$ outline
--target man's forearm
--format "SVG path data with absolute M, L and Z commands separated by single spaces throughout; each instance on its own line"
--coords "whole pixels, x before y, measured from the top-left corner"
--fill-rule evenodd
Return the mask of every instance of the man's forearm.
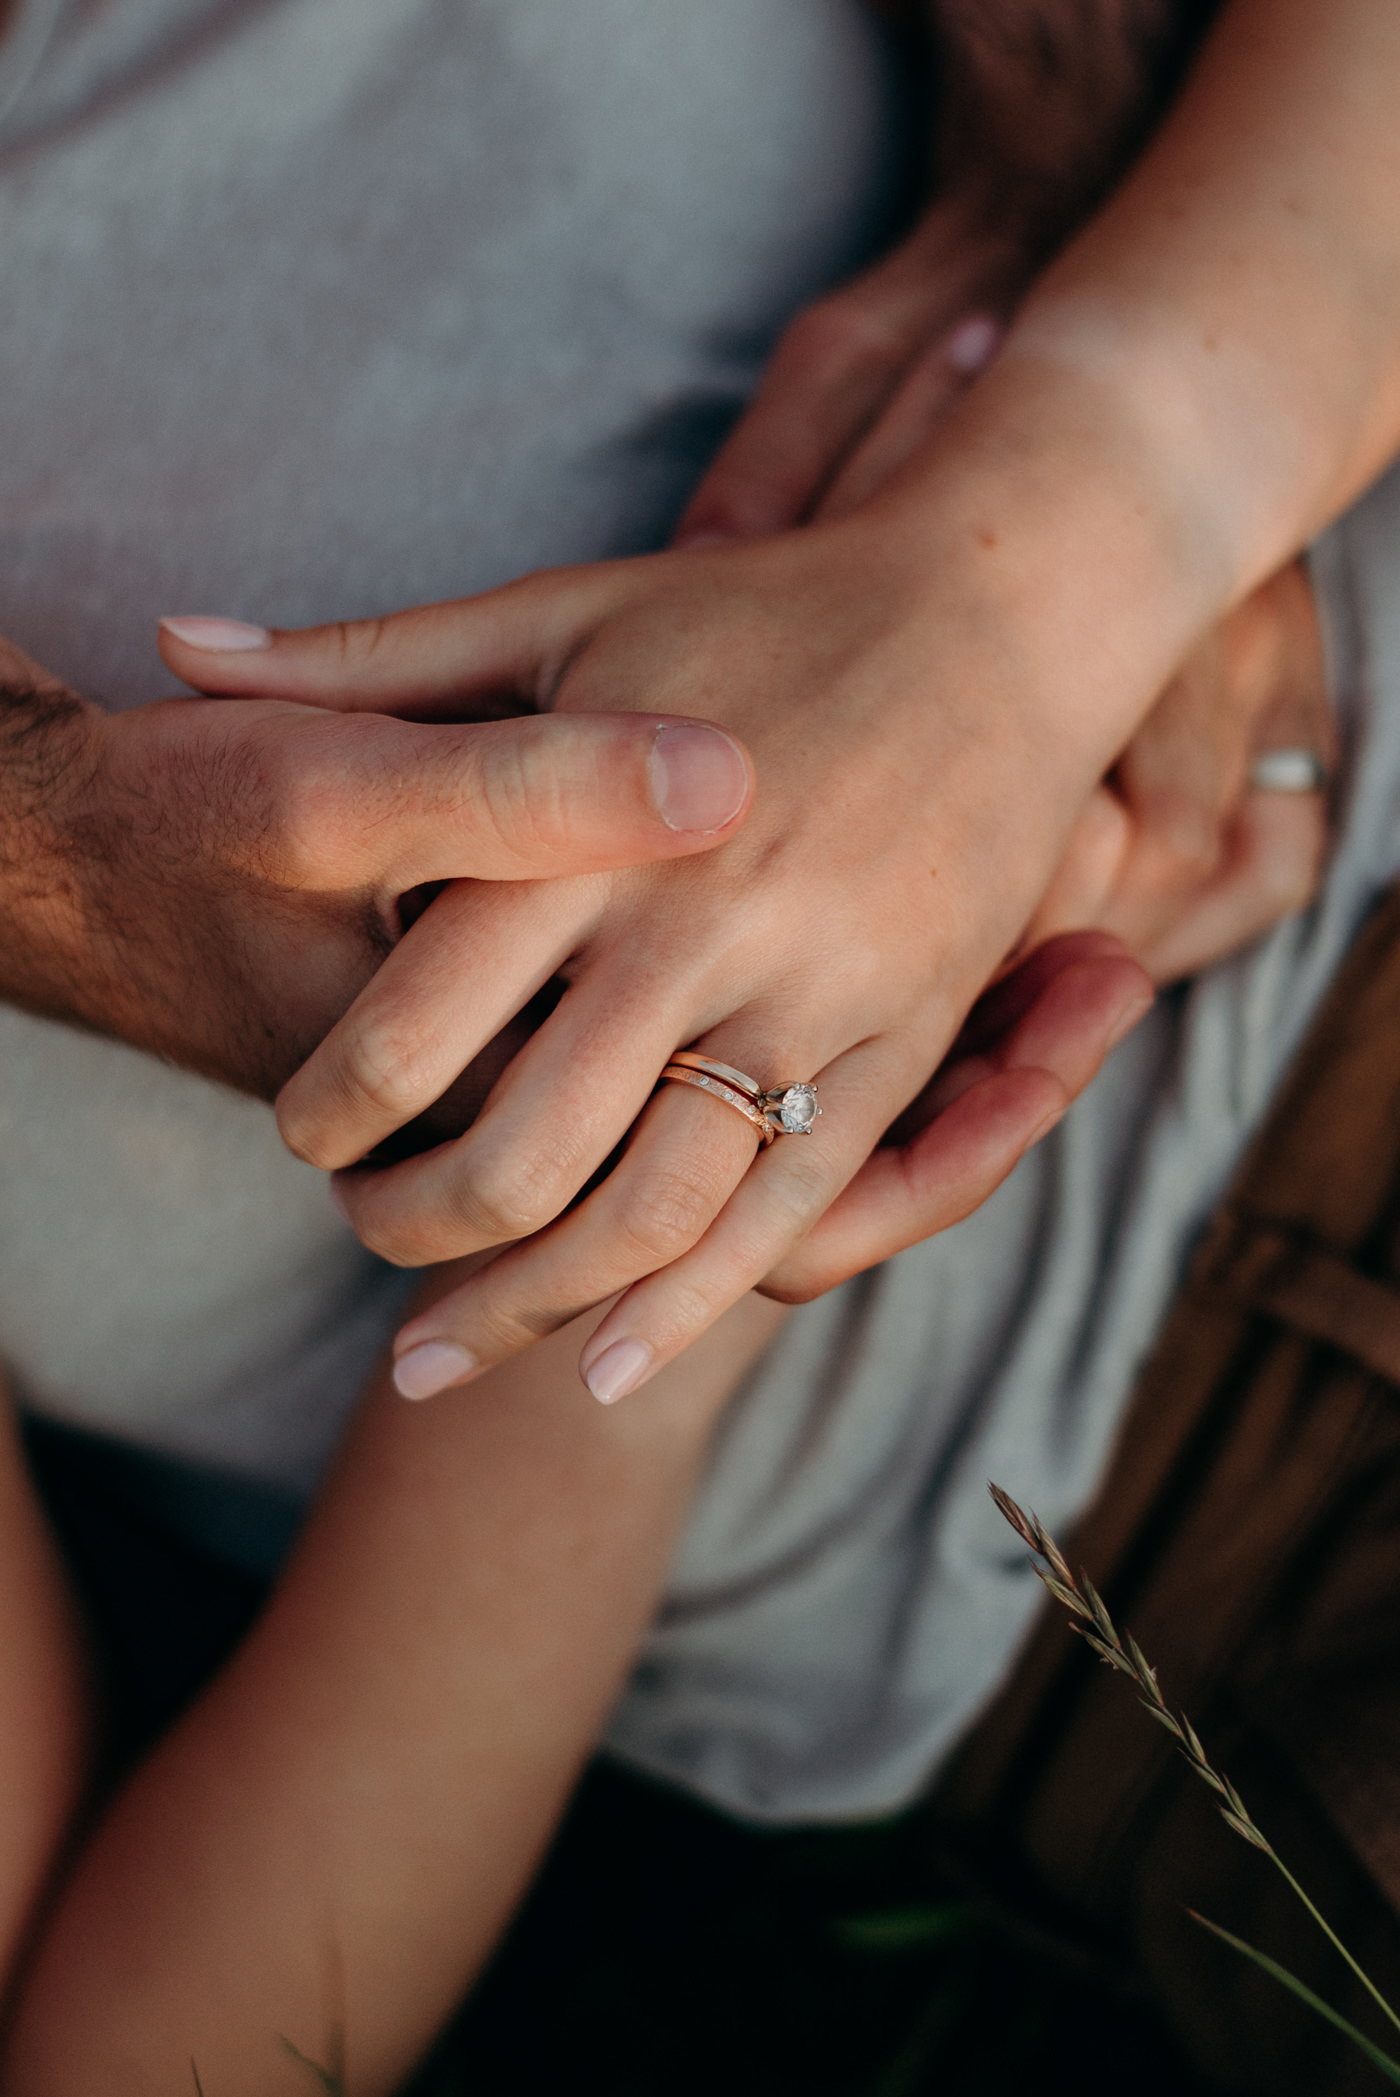
M 0 938 L 0 998 L 50 1016 L 94 1022 L 93 976 L 98 962 L 83 934 L 86 912 L 76 872 L 77 811 L 87 797 L 95 760 L 91 709 L 69 691 L 38 674 L 11 650 L 0 651 Z

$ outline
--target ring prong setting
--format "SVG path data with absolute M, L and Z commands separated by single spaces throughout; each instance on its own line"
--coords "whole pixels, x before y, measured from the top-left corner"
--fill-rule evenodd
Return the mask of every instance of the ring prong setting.
M 786 1134 L 811 1135 L 821 1111 L 815 1086 L 804 1082 L 794 1082 L 781 1087 L 770 1088 L 763 1096 L 763 1109 L 774 1124 Z

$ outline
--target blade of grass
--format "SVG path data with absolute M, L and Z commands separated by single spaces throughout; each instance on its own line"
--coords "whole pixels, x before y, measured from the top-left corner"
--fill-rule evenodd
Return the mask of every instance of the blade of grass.
M 1392 2024 L 1400 2031 L 1400 2016 L 1381 1993 L 1325 1919 L 1271 1845 L 1266 1852 L 1275 1866 L 1309 1914 Z
M 1400 2031 L 1400 2017 L 1324 1918 L 1252 1818 L 1234 1786 L 1211 1765 L 1190 1719 L 1169 1709 L 1156 1675 L 1134 1639 L 1123 1640 L 1093 1583 L 1081 1572 L 1077 1582 L 1056 1542 L 1036 1516 L 1021 1509 L 1006 1491 L 991 1483 L 989 1490 L 998 1510 L 1041 1562 L 1034 1569 L 1046 1588 L 1077 1618 L 1073 1626 L 1102 1660 L 1134 1679 L 1143 1707 L 1177 1739 L 1188 1765 L 1225 1803 L 1218 1809 L 1230 1830 L 1266 1855 L 1316 1924 L 1389 2021 Z
M 1268 1975 L 1291 1991 L 1302 2002 L 1348 2037 L 1390 2081 L 1400 2086 L 1400 2065 L 1295 1976 L 1271 1958 L 1195 1911 L 1187 1909 L 1187 1913 L 1202 1927 L 1243 1955 Z

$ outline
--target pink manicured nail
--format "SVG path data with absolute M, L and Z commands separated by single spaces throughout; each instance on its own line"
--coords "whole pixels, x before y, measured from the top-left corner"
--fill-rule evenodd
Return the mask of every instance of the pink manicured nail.
M 1003 329 L 990 315 L 975 315 L 967 318 L 954 328 L 944 342 L 943 353 L 945 362 L 961 375 L 971 377 L 986 369 L 996 356 L 1003 339 Z
M 644 1378 L 653 1360 L 651 1347 L 636 1339 L 624 1339 L 606 1348 L 585 1373 L 585 1381 L 591 1393 L 601 1404 L 610 1405 L 632 1392 Z
M 265 628 L 244 622 L 213 616 L 192 615 L 177 617 L 165 617 L 160 620 L 161 627 L 175 638 L 193 647 L 210 652 L 247 652 L 265 649 L 271 645 L 272 635 Z
M 475 1371 L 478 1365 L 475 1358 L 465 1349 L 451 1342 L 427 1342 L 410 1349 L 393 1364 L 393 1381 L 400 1394 L 407 1399 L 424 1400 L 465 1379 Z
M 658 729 L 651 757 L 651 782 L 656 804 L 667 826 L 675 831 L 709 832 L 724 826 L 739 813 L 748 792 L 748 770 L 738 746 L 722 731 L 703 722 L 666 723 Z

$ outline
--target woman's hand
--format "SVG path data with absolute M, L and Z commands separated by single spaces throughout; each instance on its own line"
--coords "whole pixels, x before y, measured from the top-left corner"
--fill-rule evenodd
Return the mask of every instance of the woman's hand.
M 1254 789 L 1249 776 L 1254 759 L 1276 748 L 1308 751 L 1325 777 L 1335 745 L 1320 632 L 1307 571 L 1297 562 L 1264 584 L 1194 650 L 1086 806 L 1021 944 L 1025 951 L 1062 930 L 1095 927 L 1115 933 L 1161 985 L 1209 966 L 1306 904 L 1315 890 L 1327 845 L 1325 794 Z M 782 339 L 758 393 L 700 485 L 676 534 L 679 546 L 736 540 L 853 512 L 924 445 L 1000 348 L 1004 322 L 1028 286 L 1039 250 L 1035 240 L 988 233 L 991 214 L 957 198 L 935 205 L 893 255 L 801 314 Z
M 1041 280 L 997 361 L 921 450 L 854 515 L 777 538 L 534 579 L 473 604 L 381 622 L 318 687 L 374 709 L 507 690 L 572 711 L 658 707 L 721 721 L 751 744 L 762 789 L 746 831 L 702 862 L 551 887 L 552 922 L 447 904 L 462 963 L 419 998 L 403 996 L 413 932 L 282 1099 L 293 1145 L 327 1164 L 349 1162 L 442 1089 L 484 1038 L 460 1003 L 481 947 L 558 948 L 571 988 L 458 1143 L 346 1187 L 361 1232 L 396 1258 L 421 1261 L 539 1230 L 469 1284 L 454 1313 L 461 1375 L 646 1274 L 602 1322 L 585 1365 L 617 1395 L 674 1354 L 806 1236 L 940 1063 L 959 1022 L 1031 919 L 1084 804 L 1199 637 L 1289 559 L 1391 460 L 1400 437 L 1400 301 L 1390 239 L 1400 174 L 1392 143 L 1400 28 L 1380 0 L 1234 0 L 1167 123 L 1129 181 Z M 637 1118 L 665 1058 L 693 1042 L 765 1080 L 821 1078 L 826 1120 L 815 1138 L 783 1138 L 754 1163 L 749 1125 L 717 1102 L 669 1087 L 648 1104 L 618 1165 L 571 1216 L 561 1215 Z M 199 673 L 204 688 L 316 697 L 316 638 Z
M 340 1189 L 361 1236 L 392 1259 L 418 1265 L 520 1238 L 438 1315 L 433 1344 L 452 1338 L 457 1381 L 659 1268 L 625 1336 L 646 1353 L 636 1383 L 789 1256 L 928 1082 L 972 1003 L 1026 923 L 1107 753 L 1011 689 L 1022 659 L 961 574 L 932 587 L 924 552 L 862 520 L 747 546 L 541 576 L 476 602 L 400 615 L 361 633 L 281 636 L 257 657 L 200 663 L 167 642 L 171 667 L 204 685 L 424 713 L 509 691 L 570 711 L 673 705 L 725 722 L 748 741 L 763 785 L 742 837 L 710 856 L 713 880 L 606 874 L 538 889 L 453 885 L 415 924 L 345 1020 L 282 1094 L 279 1119 L 294 1150 L 321 1166 L 350 1167 L 437 1097 L 494 1032 L 501 1014 L 475 991 L 510 968 L 517 983 L 566 976 L 567 994 L 497 1084 L 478 1122 L 458 1141 L 393 1167 L 345 1174 Z M 756 1161 L 750 1125 L 714 1100 L 656 1081 L 672 1050 L 688 1043 L 766 1081 L 818 1079 L 825 1115 L 812 1139 L 782 1138 Z M 625 1137 L 627 1150 L 599 1186 L 569 1210 Z M 1053 1084 L 1031 1126 L 1062 1108 L 1064 1090 Z M 622 1307 L 605 1322 L 599 1355 L 615 1344 Z

